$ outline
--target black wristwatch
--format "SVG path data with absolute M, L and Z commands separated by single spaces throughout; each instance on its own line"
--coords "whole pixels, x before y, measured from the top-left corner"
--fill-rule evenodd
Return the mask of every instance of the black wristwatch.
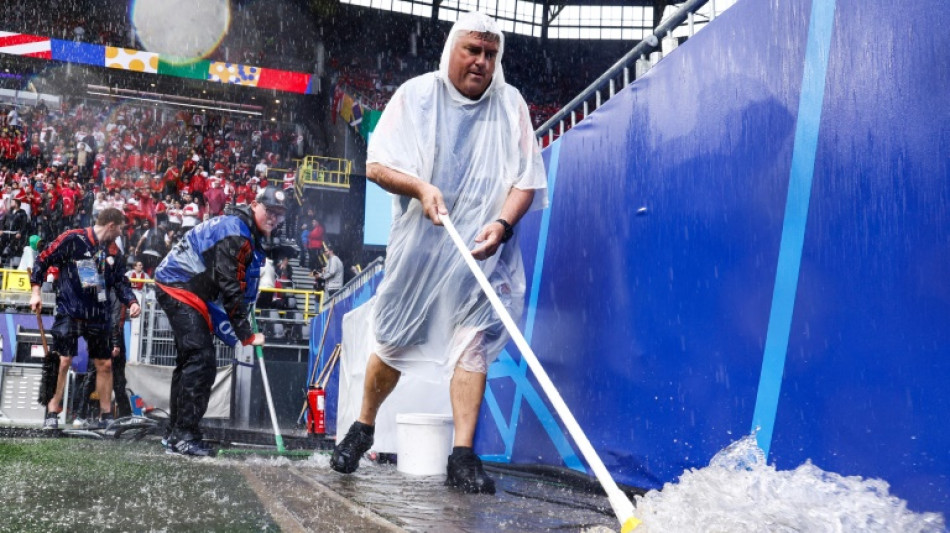
M 502 244 L 508 242 L 513 236 L 513 229 L 512 225 L 505 220 L 501 218 L 494 221 L 499 223 L 503 226 L 504 230 L 504 234 L 501 240 Z

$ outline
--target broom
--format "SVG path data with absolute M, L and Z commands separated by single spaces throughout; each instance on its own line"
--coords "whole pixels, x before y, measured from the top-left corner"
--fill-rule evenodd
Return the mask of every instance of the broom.
M 286 450 L 280 430 L 277 418 L 265 365 L 262 347 L 254 345 L 254 348 L 260 367 L 266 397 L 273 428 L 276 447 L 277 451 L 264 450 L 222 449 L 217 452 L 219 456 L 225 455 L 242 454 L 271 455 L 307 457 L 311 455 L 311 451 L 301 450 Z M 254 332 L 257 333 L 257 326 L 256 319 L 252 311 L 250 317 L 251 324 Z
M 49 350 L 41 314 L 43 309 L 41 308 L 36 311 L 37 322 L 44 353 L 44 357 L 37 402 L 45 408 L 56 393 L 60 361 L 60 356 L 58 352 Z
M 621 525 L 622 533 L 633 531 L 641 522 L 633 514 L 634 508 L 632 503 L 618 487 L 560 395 L 515 323 L 494 291 L 486 277 L 476 263 L 474 258 L 455 228 L 448 215 L 443 214 L 440 219 L 457 248 L 517 346 L 546 394 L 602 486 L 606 493 L 610 504 Z

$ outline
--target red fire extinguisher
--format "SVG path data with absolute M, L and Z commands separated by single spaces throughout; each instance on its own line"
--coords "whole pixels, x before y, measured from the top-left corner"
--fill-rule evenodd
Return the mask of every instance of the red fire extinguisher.
M 325 421 L 325 393 L 323 389 L 318 387 L 310 387 L 308 391 L 308 402 L 310 414 L 310 422 L 308 425 L 308 432 L 312 434 L 322 435 L 326 432 Z

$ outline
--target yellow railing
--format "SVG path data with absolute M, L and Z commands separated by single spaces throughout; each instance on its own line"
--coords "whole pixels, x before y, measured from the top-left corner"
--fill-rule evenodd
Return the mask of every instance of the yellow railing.
M 352 161 L 345 159 L 320 156 L 306 156 L 298 170 L 297 181 L 304 186 L 314 186 L 344 189 L 350 189 L 350 175 L 352 171 Z
M 269 292 L 283 294 L 302 295 L 304 300 L 304 321 L 308 321 L 312 317 L 317 315 L 323 312 L 324 300 L 324 291 L 310 291 L 295 289 L 262 288 L 259 292 Z M 294 309 L 278 310 L 281 314 L 299 312 Z M 311 299 L 313 299 L 314 307 L 315 312 L 311 312 Z
M 324 300 L 324 291 L 312 291 L 293 289 L 261 288 L 259 292 L 269 292 L 302 296 L 304 301 L 304 322 L 323 312 Z M 294 309 L 280 310 L 281 314 L 299 312 Z M 147 284 L 155 282 L 151 279 L 138 280 L 139 281 Z M 312 312 L 311 301 L 314 304 Z
M 304 304 L 304 322 L 323 312 L 324 300 L 324 291 L 319 291 L 292 289 L 262 288 L 260 292 L 269 292 L 294 295 L 303 298 Z M 32 292 L 28 272 L 24 271 L 6 268 L 0 268 L 0 276 L 2 276 L 2 286 L 0 290 L 5 293 L 27 293 Z M 152 279 L 136 280 L 145 283 L 155 283 Z M 292 310 L 281 310 L 281 314 L 297 312 Z

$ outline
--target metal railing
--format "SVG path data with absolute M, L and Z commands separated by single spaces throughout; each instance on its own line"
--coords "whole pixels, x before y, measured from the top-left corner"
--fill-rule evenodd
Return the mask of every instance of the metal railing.
M 350 175 L 352 171 L 352 161 L 347 159 L 318 156 L 306 156 L 298 170 L 297 180 L 304 186 L 311 186 L 342 189 L 350 189 Z
M 303 320 L 307 321 L 314 316 L 322 312 L 324 296 L 324 291 L 311 291 L 296 289 L 270 288 L 260 288 L 261 294 L 266 292 L 294 296 L 302 296 L 303 300 Z M 299 305 L 293 309 L 282 309 L 278 310 L 282 315 L 302 312 Z
M 384 258 L 378 257 L 361 269 L 360 272 L 349 281 L 338 291 L 331 296 L 323 301 L 321 307 L 321 312 L 328 306 L 339 300 L 349 296 L 363 285 L 374 275 L 384 269 Z
M 303 312 L 305 322 L 322 311 L 322 305 L 324 292 L 320 291 L 293 289 L 261 288 L 259 292 L 267 292 L 292 295 L 302 297 L 303 307 L 298 306 L 296 309 L 281 310 L 288 313 L 297 312 Z M 152 279 L 142 279 L 136 281 L 149 285 L 156 282 Z
M 674 14 L 659 25 L 653 34 L 640 42 L 578 95 L 538 128 L 534 133 L 540 142 L 546 136 L 549 143 L 582 120 L 634 80 L 630 74 L 630 66 L 639 61 L 637 77 L 641 76 L 650 66 L 647 56 L 658 48 L 663 38 L 672 35 L 673 30 L 688 21 L 690 38 L 694 33 L 693 15 L 711 0 L 687 0 Z M 715 18 L 715 7 L 710 19 Z M 590 104 L 592 99 L 594 104 L 592 110 Z
M 146 296 L 141 303 L 142 313 L 138 323 L 141 328 L 141 340 L 139 346 L 139 358 L 144 363 L 149 364 L 174 366 L 177 353 L 171 328 L 166 316 L 153 297 Z M 261 325 L 279 323 L 288 328 L 298 327 L 300 331 L 305 333 L 307 325 L 312 317 L 320 313 L 324 293 L 320 291 L 310 291 L 290 289 L 262 288 L 260 292 L 270 292 L 303 297 L 304 306 L 291 309 L 254 309 L 260 319 Z M 236 349 L 225 344 L 215 337 L 216 362 L 219 367 L 229 365 L 235 357 Z M 154 283 L 154 280 L 140 280 L 147 284 Z
M 173 333 L 166 315 L 154 299 L 146 298 L 142 305 L 142 311 L 140 322 L 142 329 L 139 357 L 141 363 L 164 366 L 175 366 L 178 353 L 175 344 Z M 221 367 L 230 365 L 235 357 L 235 348 L 228 346 L 215 337 L 214 344 L 216 355 L 216 366 Z

